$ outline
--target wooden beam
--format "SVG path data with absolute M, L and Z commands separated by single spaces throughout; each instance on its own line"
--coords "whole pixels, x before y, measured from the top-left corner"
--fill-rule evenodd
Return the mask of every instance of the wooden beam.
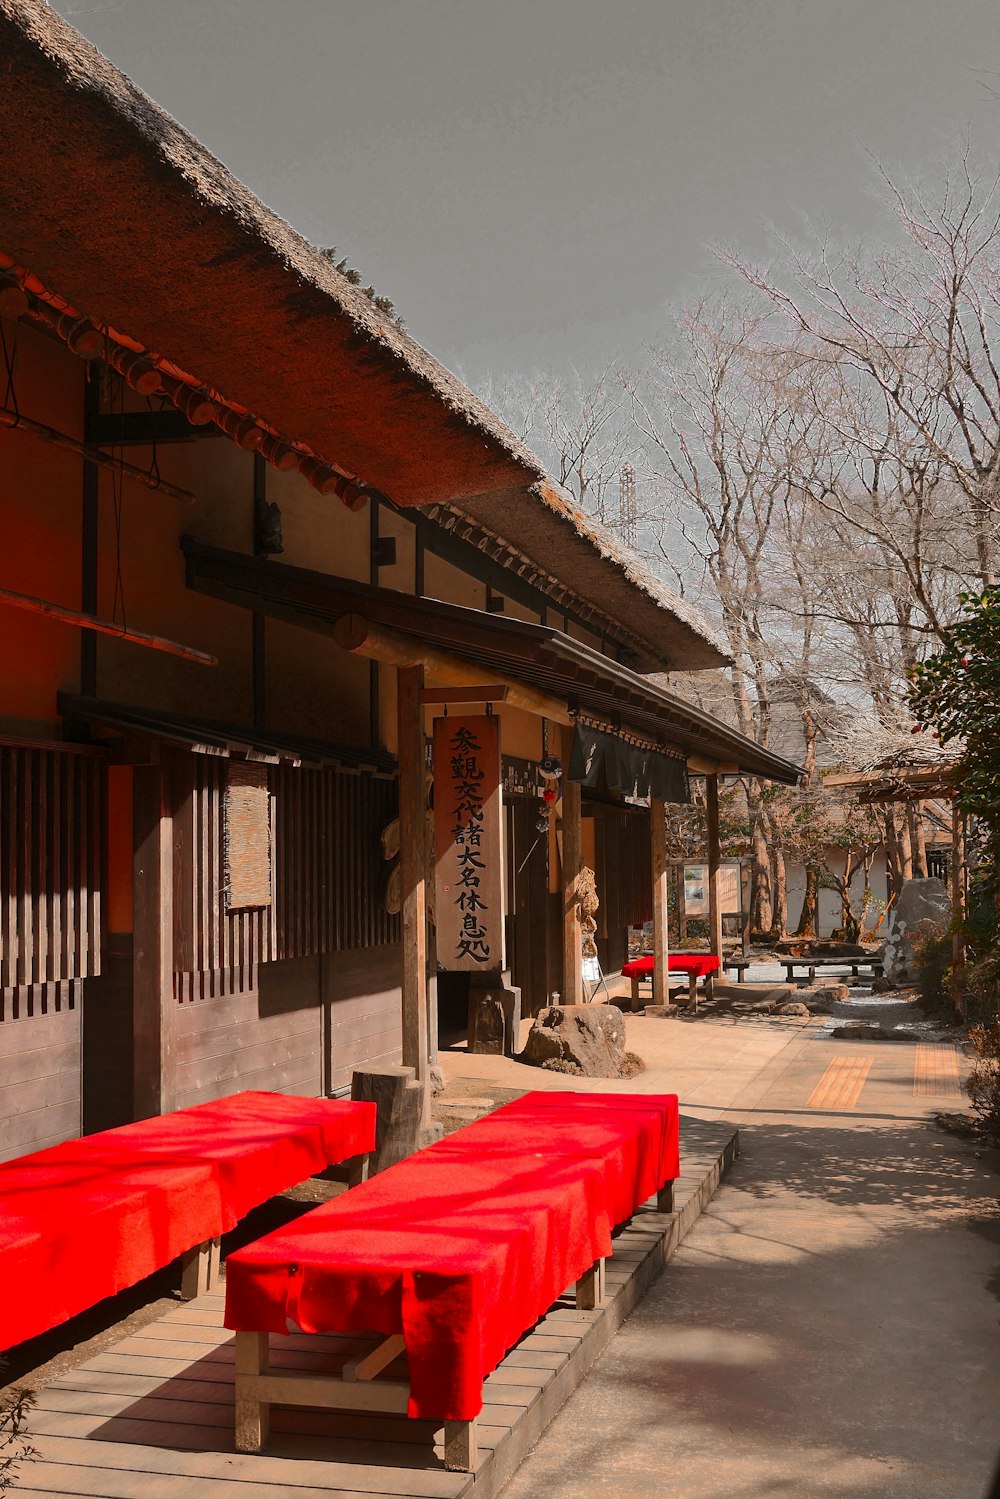
M 399 774 L 399 823 L 402 900 L 402 1065 L 412 1068 L 424 1092 L 423 1113 L 429 1112 L 426 865 L 426 763 L 422 705 L 423 671 L 419 665 L 397 668 L 397 727 Z
M 187 503 L 193 503 L 195 495 L 149 472 L 89 444 L 83 443 L 61 432 L 4 407 L 0 409 L 0 427 L 23 432 L 71 452 L 94 464 L 113 469 L 147 487 Z
M 88 421 L 85 428 L 85 441 L 94 445 L 108 447 L 189 441 L 207 436 L 218 437 L 218 429 L 211 425 L 193 425 L 179 409 L 171 409 L 122 412 L 97 412 Z
M 218 657 L 156 635 L 122 627 L 111 621 L 83 611 L 70 609 L 50 601 L 0 587 L 0 603 L 23 611 L 39 614 L 56 622 L 113 636 L 127 642 L 174 655 L 203 665 L 218 666 Z
M 509 688 L 505 686 L 488 686 L 450 687 L 441 687 L 425 688 L 421 694 L 421 703 L 428 705 L 443 705 L 503 702 L 507 700 Z
M 562 813 L 561 822 L 562 844 L 563 932 L 563 975 L 562 1004 L 578 1005 L 583 1003 L 582 959 L 582 940 L 579 903 L 579 886 L 582 863 L 582 801 L 580 785 L 564 775 L 562 779 Z M 564 748 L 564 761 L 568 766 L 570 754 L 570 737 L 567 733 Z
M 668 1007 L 670 1002 L 668 975 L 669 953 L 668 902 L 671 865 L 668 855 L 667 836 L 666 803 L 657 798 L 650 798 L 651 866 L 653 904 L 653 943 L 654 965 L 652 980 L 652 1001 L 656 1006 Z
M 718 776 L 712 775 L 706 779 L 707 837 L 708 849 L 709 913 L 709 950 L 722 960 L 722 924 L 720 878 L 721 852 L 719 824 Z
M 388 1336 L 366 1355 L 353 1358 L 344 1364 L 341 1377 L 348 1382 L 366 1381 L 373 1379 L 398 1357 L 406 1352 L 405 1337 L 401 1334 L 393 1334 Z
M 173 991 L 173 825 L 168 782 L 162 763 L 133 767 L 133 1117 L 148 1118 L 174 1108 L 173 1018 L 175 1007 Z
M 333 639 L 345 650 L 402 668 L 422 668 L 428 680 L 443 686 L 501 686 L 507 689 L 506 703 L 570 727 L 575 722 L 566 703 L 499 673 L 486 671 L 475 663 L 463 660 L 413 637 L 373 623 L 361 615 L 352 613 L 341 616 L 333 630 Z

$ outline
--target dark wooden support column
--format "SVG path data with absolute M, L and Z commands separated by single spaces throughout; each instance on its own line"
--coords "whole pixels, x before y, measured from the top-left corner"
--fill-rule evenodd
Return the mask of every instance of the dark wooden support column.
M 706 777 L 706 794 L 709 894 L 709 949 L 722 960 L 722 918 L 720 898 L 720 870 L 721 854 L 719 824 L 718 776 L 713 774 Z
M 564 775 L 562 782 L 562 815 L 561 819 L 562 851 L 563 927 L 563 975 L 562 1004 L 567 1005 L 583 1004 L 582 946 L 579 901 L 579 883 L 582 864 L 582 799 L 580 786 Z M 567 767 L 570 760 L 570 742 L 567 734 L 563 760 Z
M 965 940 L 963 928 L 967 913 L 966 894 L 966 819 L 955 798 L 952 800 L 952 847 L 950 876 L 952 911 L 952 953 L 950 986 L 953 1004 L 958 1018 L 963 1018 L 966 1011 L 964 986 L 965 982 Z
M 81 611 L 96 615 L 98 602 L 99 467 L 85 459 L 83 463 L 82 485 L 81 576 Z M 95 696 L 97 692 L 97 636 L 93 630 L 83 630 L 80 639 L 81 658 L 80 691 L 83 696 Z M 84 391 L 84 430 L 87 431 L 99 412 L 100 402 L 100 380 L 99 365 L 87 366 Z
M 654 962 L 652 981 L 652 998 L 655 1006 L 669 1006 L 669 986 L 668 977 L 669 955 L 668 901 L 671 870 L 668 854 L 666 807 L 663 801 L 654 797 L 650 803 L 653 950 Z
M 133 966 L 133 1040 L 134 1112 L 137 1119 L 164 1113 L 175 1106 L 175 1060 L 173 1054 L 173 827 L 168 778 L 163 765 L 136 765 L 133 772 L 133 895 L 134 919 Z
M 428 1006 L 427 961 L 425 746 L 421 697 L 424 673 L 422 667 L 397 667 L 397 721 L 399 781 L 400 861 L 402 900 L 402 1065 L 412 1068 L 424 1091 L 425 1114 L 429 1112 L 428 1061 Z
M 253 611 L 251 627 L 252 669 L 252 719 L 254 727 L 261 731 L 265 726 L 267 720 L 266 703 L 267 677 L 266 658 L 266 615 L 259 609 Z M 267 463 L 260 453 L 254 453 L 253 458 L 253 474 L 254 556 L 260 556 L 260 523 L 267 504 Z

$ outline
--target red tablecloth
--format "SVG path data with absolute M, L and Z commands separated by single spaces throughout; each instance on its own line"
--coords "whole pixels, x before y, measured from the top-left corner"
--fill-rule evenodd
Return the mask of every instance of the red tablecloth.
M 263 1092 L 248 1092 L 74 1140 L 0 1165 L 0 1269 L 6 1286 L 0 1300 L 0 1348 L 9 1347 L 44 1331 L 145 1277 L 194 1245 L 228 1231 L 251 1207 L 331 1164 L 374 1148 L 375 1104 L 303 1098 Z
M 715 954 L 684 954 L 671 952 L 668 956 L 668 972 L 681 972 L 698 977 L 703 977 L 716 972 L 720 967 L 720 959 Z M 623 965 L 621 972 L 623 976 L 630 978 L 650 977 L 654 969 L 654 956 L 644 955 Z
M 405 1335 L 410 1375 L 409 1416 L 469 1421 L 482 1407 L 482 1381 L 514 1343 L 594 1261 L 611 1253 L 611 1229 L 679 1172 L 677 1097 L 673 1096 L 555 1092 L 529 1094 L 385 1171 L 367 1183 L 227 1258 L 226 1326 L 236 1330 L 286 1332 L 289 1322 L 308 1332 L 374 1332 Z

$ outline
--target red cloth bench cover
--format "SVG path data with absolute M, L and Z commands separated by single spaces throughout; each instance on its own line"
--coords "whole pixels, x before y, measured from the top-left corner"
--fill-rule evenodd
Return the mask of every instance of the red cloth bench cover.
M 227 1232 L 250 1208 L 331 1164 L 374 1149 L 375 1104 L 315 1099 L 252 1091 L 66 1142 L 0 1165 L 0 1263 L 6 1288 L 0 1303 L 0 1348 L 10 1347 L 44 1331 L 147 1276 L 193 1246 Z
M 681 972 L 698 977 L 703 977 L 714 973 L 720 969 L 720 959 L 715 954 L 690 954 L 668 953 L 668 972 Z M 640 978 L 652 976 L 654 968 L 654 956 L 644 955 L 623 965 L 621 972 L 623 976 L 630 978 Z
M 679 1173 L 677 1096 L 559 1092 L 528 1094 L 381 1173 L 373 1179 L 227 1258 L 225 1326 L 238 1331 L 287 1332 L 290 1323 L 307 1332 L 404 1334 L 410 1374 L 409 1416 L 443 1420 L 472 1420 L 482 1408 L 482 1380 L 562 1292 L 611 1249 L 611 1229 Z

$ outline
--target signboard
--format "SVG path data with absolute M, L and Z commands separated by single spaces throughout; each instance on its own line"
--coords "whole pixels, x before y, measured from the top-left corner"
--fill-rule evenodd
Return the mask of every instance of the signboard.
M 708 864 L 684 864 L 684 911 L 686 917 L 705 917 L 709 916 Z M 724 863 L 719 866 L 718 886 L 721 915 L 741 915 L 740 884 L 740 868 L 738 864 Z
M 498 718 L 482 716 L 436 718 L 433 733 L 435 856 L 435 907 L 437 959 L 443 969 L 451 971 L 499 970 L 505 966 L 504 943 L 502 799 Z
M 502 760 L 502 785 L 504 802 L 513 796 L 537 798 L 540 793 L 540 785 L 538 767 L 536 762 L 521 758 L 504 756 Z

